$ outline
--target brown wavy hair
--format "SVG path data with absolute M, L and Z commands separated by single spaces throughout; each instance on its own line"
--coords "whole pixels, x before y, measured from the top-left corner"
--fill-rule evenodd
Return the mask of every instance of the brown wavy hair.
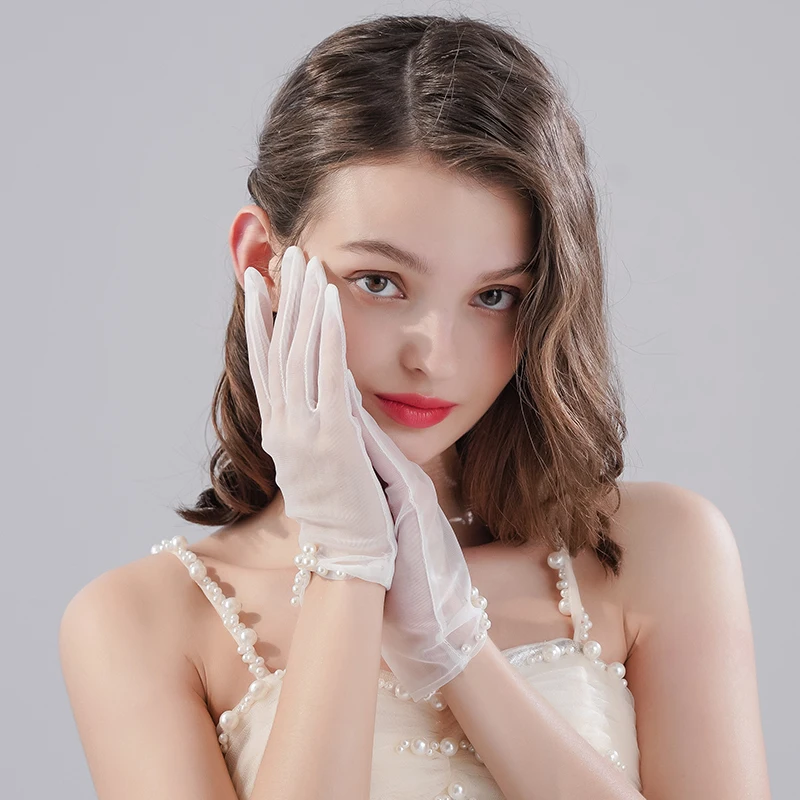
M 258 139 L 258 155 L 246 184 L 254 202 L 268 215 L 275 240 L 283 252 L 331 202 L 325 179 L 345 164 L 386 164 L 414 153 L 486 187 L 508 188 L 529 202 L 535 244 L 528 268 L 535 281 L 520 305 L 514 346 L 520 360 L 515 374 L 482 418 L 456 442 L 462 474 L 461 497 L 497 540 L 517 546 L 533 538 L 574 554 L 589 546 L 606 569 L 619 576 L 623 549 L 609 537 L 610 517 L 621 501 L 617 480 L 623 469 L 622 442 L 627 434 L 616 365 L 612 362 L 596 199 L 589 175 L 584 139 L 559 83 L 540 58 L 509 31 L 496 24 L 460 16 L 383 16 L 340 29 L 320 42 L 293 69 L 275 95 Z M 200 494 L 194 506 L 174 509 L 185 521 L 208 526 L 227 525 L 263 509 L 277 493 L 274 461 L 260 447 L 260 416 L 249 370 L 243 313 L 244 293 L 237 281 L 224 347 L 225 368 L 214 392 L 211 419 L 220 444 L 210 458 L 210 486 Z M 616 507 L 609 510 L 608 497 L 616 494 Z

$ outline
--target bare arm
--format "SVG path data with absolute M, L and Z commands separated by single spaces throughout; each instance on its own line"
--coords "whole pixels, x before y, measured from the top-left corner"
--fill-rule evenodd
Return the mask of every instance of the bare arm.
M 753 636 L 740 556 L 731 527 L 719 509 L 708 499 L 681 487 L 655 481 L 636 488 L 641 500 L 629 503 L 624 521 L 632 539 L 647 532 L 648 546 L 630 546 L 629 583 L 639 631 L 626 664 L 628 683 L 636 699 L 638 736 L 641 750 L 642 792 L 650 800 L 725 798 L 729 800 L 767 800 L 771 798 L 760 714 Z
M 217 739 L 215 724 L 207 708 L 201 677 L 188 654 L 191 650 L 192 627 L 186 623 L 185 593 L 179 595 L 161 571 L 143 570 L 139 561 L 107 572 L 92 581 L 74 596 L 63 613 L 59 633 L 60 660 L 65 684 L 98 799 L 107 800 L 237 800 Z
M 293 638 L 275 718 L 266 749 L 256 777 L 251 800 L 304 800 L 311 797 L 324 797 L 328 800 L 369 800 L 385 591 L 381 585 L 357 579 L 340 581 L 328 580 L 312 573 Z

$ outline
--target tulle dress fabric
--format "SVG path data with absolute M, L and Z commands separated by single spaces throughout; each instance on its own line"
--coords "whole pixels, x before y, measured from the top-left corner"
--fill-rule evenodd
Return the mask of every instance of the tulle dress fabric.
M 381 669 L 378 688 L 370 800 L 435 800 L 455 795 L 466 800 L 504 800 L 504 796 L 485 765 L 480 762 L 449 707 L 438 708 L 426 701 L 415 702 L 403 695 L 394 674 Z M 625 681 L 603 666 L 604 662 L 582 653 L 583 642 L 578 637 L 578 615 L 583 609 L 569 554 L 563 549 L 574 634 L 573 638 L 562 638 L 505 649 L 503 654 L 531 688 L 547 700 L 598 752 L 612 759 L 637 790 L 641 788 L 634 698 Z M 249 799 L 274 720 L 284 675 L 279 671 L 266 673 L 266 689 L 243 711 L 239 712 L 236 727 L 228 732 L 222 750 L 238 799 Z M 437 750 L 430 754 L 415 752 L 410 746 L 398 751 L 398 745 L 423 740 L 437 743 L 448 737 L 461 745 L 451 756 Z

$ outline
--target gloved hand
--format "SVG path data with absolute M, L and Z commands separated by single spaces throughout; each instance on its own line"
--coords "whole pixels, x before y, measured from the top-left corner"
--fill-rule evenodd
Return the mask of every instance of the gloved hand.
M 306 264 L 302 249 L 291 245 L 282 258 L 282 286 L 273 336 L 271 303 L 263 277 L 253 266 L 244 270 L 245 320 L 249 365 L 261 416 L 261 446 L 275 461 L 277 483 L 285 499 L 286 514 L 300 524 L 299 545 L 310 555 L 309 545 L 316 545 L 314 571 L 327 578 L 353 577 L 391 587 L 397 548 L 394 522 L 382 487 L 367 455 L 355 406 L 361 398 L 346 362 L 345 334 L 337 287 L 328 284 L 322 264 L 315 256 Z
M 487 602 L 472 585 L 467 564 L 457 537 L 439 504 L 434 484 L 421 467 L 407 458 L 362 406 L 360 394 L 356 388 L 358 414 L 368 454 L 382 480 L 386 482 L 385 492 L 396 524 L 398 549 L 393 584 L 385 599 L 382 657 L 415 703 L 425 698 L 458 675 L 484 645 L 491 623 L 485 610 Z

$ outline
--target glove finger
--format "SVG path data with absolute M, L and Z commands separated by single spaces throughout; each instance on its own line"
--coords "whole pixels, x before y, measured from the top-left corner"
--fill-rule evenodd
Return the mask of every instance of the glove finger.
M 244 319 L 248 353 L 249 368 L 256 395 L 262 422 L 262 430 L 268 424 L 271 417 L 271 402 L 268 390 L 267 366 L 272 330 L 272 316 L 271 305 L 263 277 L 254 267 L 248 267 L 243 276 L 245 299 Z
M 346 341 L 337 286 L 327 283 L 323 296 L 324 304 L 320 327 L 319 346 L 319 377 L 317 393 L 320 413 L 329 414 L 334 417 L 344 414 L 352 415 L 345 390 L 345 376 L 347 371 L 346 354 Z
M 269 394 L 274 402 L 287 402 L 286 363 L 289 347 L 295 332 L 305 270 L 305 260 L 302 249 L 293 245 L 288 248 L 284 254 L 281 267 L 281 289 L 275 326 L 268 357 L 268 366 Z
M 320 319 L 322 312 L 324 287 L 326 284 L 323 267 L 317 258 L 312 258 L 306 266 L 301 295 L 296 330 L 289 348 L 287 363 L 287 394 L 290 404 L 304 402 L 309 410 L 315 410 L 317 404 L 316 389 L 319 369 L 318 358 Z

